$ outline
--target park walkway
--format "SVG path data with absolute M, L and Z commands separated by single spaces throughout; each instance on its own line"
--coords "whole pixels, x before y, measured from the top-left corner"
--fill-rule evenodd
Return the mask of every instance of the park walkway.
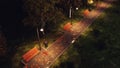
M 33 57 L 30 61 L 25 64 L 24 68 L 49 68 L 54 62 L 58 57 L 62 55 L 65 50 L 66 52 L 66 49 L 71 45 L 69 44 L 75 43 L 72 41 L 74 41 L 80 36 L 83 31 L 85 31 L 86 28 L 90 26 L 95 19 L 102 13 L 104 9 L 108 8 L 110 3 L 112 2 L 111 0 L 107 0 L 103 2 L 102 2 L 96 6 L 96 9 L 89 12 L 89 14 L 83 18 L 80 22 L 73 24 L 73 25 L 69 32 L 67 31 L 59 38 L 52 44 L 46 49 L 42 49 L 37 55 Z

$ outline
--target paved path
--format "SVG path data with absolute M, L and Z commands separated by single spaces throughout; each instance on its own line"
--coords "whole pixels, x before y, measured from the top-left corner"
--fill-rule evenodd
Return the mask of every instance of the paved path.
M 71 44 L 73 43 L 73 40 L 77 39 L 84 30 L 85 32 L 85 30 L 88 26 L 92 24 L 92 23 L 102 12 L 102 11 L 108 7 L 109 7 L 108 3 L 106 2 L 102 2 L 104 3 L 99 4 L 96 9 L 91 11 L 87 17 L 85 17 L 79 22 L 75 24 L 73 24 L 73 27 L 72 27 L 70 32 L 65 32 L 63 36 L 62 36 L 58 39 L 51 45 L 46 49 L 42 49 L 37 55 L 26 64 L 24 68 L 49 68 L 59 56 L 61 56 L 63 53 L 70 45 Z

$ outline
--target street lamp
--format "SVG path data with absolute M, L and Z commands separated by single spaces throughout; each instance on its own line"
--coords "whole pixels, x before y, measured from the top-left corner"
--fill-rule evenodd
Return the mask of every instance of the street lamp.
M 93 4 L 93 0 L 88 0 L 89 5 L 90 4 Z
M 72 23 L 72 7 L 70 7 L 69 13 L 69 17 L 71 20 L 71 25 Z
M 80 8 L 76 7 L 76 11 L 77 10 Z
M 40 39 L 38 27 L 37 28 L 37 32 L 38 42 L 39 48 L 41 51 Z
M 44 29 L 42 27 L 40 30 L 43 34 L 44 36 L 45 32 L 44 34 Z
M 70 7 L 69 12 L 69 18 L 73 17 L 72 16 L 72 7 Z
M 45 30 L 42 28 L 39 30 L 42 32 Z
M 88 0 L 89 7 L 89 11 L 91 11 L 91 7 L 94 2 L 93 0 Z
M 37 33 L 38 41 L 39 49 L 41 50 L 40 38 L 40 35 L 38 34 L 40 34 L 38 29 L 39 29 L 37 26 Z M 42 27 L 40 30 L 43 34 L 44 36 L 45 32 L 44 34 L 44 29 Z

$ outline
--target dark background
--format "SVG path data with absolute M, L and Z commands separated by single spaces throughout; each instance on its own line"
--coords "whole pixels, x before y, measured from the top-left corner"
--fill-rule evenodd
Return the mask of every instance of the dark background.
M 14 48 L 17 47 L 13 45 L 17 44 L 21 42 L 18 42 L 14 43 L 12 42 L 22 37 L 22 34 L 24 34 L 23 31 L 24 31 L 24 27 L 22 23 L 21 25 L 21 21 L 24 15 L 23 11 L 22 10 L 22 4 L 21 0 L 1 0 L 0 3 L 0 29 L 3 33 L 5 36 L 7 40 L 7 54 L 4 56 L 0 57 L 0 68 L 11 68 L 11 64 L 12 64 L 11 58 L 14 57 L 11 55 L 13 55 L 16 49 Z

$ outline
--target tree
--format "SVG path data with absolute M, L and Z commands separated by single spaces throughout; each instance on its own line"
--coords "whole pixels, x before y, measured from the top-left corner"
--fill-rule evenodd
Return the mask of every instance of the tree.
M 56 27 L 57 24 L 55 23 L 59 21 L 59 22 L 63 19 L 65 18 L 61 11 L 59 11 L 60 9 L 55 7 L 55 4 L 61 1 L 59 0 L 51 0 L 53 1 L 49 0 L 23 0 L 24 4 L 23 10 L 24 9 L 25 9 L 26 15 L 26 16 L 23 21 L 24 24 L 26 25 L 30 25 L 31 27 L 35 27 L 36 29 L 36 33 L 39 41 L 38 41 L 39 43 L 40 39 L 39 33 L 40 35 L 39 30 L 42 29 L 40 28 L 45 29 L 45 34 L 47 31 L 47 33 L 52 30 L 54 30 L 51 28 Z
M 49 19 L 51 14 L 50 11 L 52 11 L 53 7 L 53 6 L 49 4 L 51 3 L 49 3 L 45 0 L 34 0 L 36 1 L 30 0 L 24 0 L 24 8 L 27 14 L 27 16 L 24 20 L 24 23 L 27 24 L 34 26 L 39 26 L 43 24 Z
M 38 26 L 43 27 L 46 25 L 44 24 L 50 22 L 51 24 L 51 20 L 53 22 L 56 22 L 56 20 L 63 19 L 65 19 L 65 17 L 68 17 L 69 13 L 70 6 L 71 8 L 72 6 L 74 10 L 75 8 L 80 6 L 81 5 L 83 4 L 81 3 L 86 4 L 87 2 L 87 0 L 23 0 L 24 4 L 24 5 L 23 9 L 24 8 L 27 15 L 26 16 L 24 20 L 23 19 L 24 24 L 29 25 L 27 24 L 34 26 Z
M 58 0 L 51 0 L 53 1 L 49 0 L 23 0 L 24 4 L 24 7 L 22 8 L 24 8 L 27 15 L 26 16 L 24 20 L 23 21 L 24 24 L 26 25 L 30 25 L 34 27 L 37 27 L 44 28 L 46 23 L 52 23 L 50 24 L 56 23 L 57 19 L 58 21 L 65 18 L 62 12 L 61 13 L 61 9 L 58 7 L 55 6 L 62 1 Z M 50 25 L 49 27 L 51 27 Z

